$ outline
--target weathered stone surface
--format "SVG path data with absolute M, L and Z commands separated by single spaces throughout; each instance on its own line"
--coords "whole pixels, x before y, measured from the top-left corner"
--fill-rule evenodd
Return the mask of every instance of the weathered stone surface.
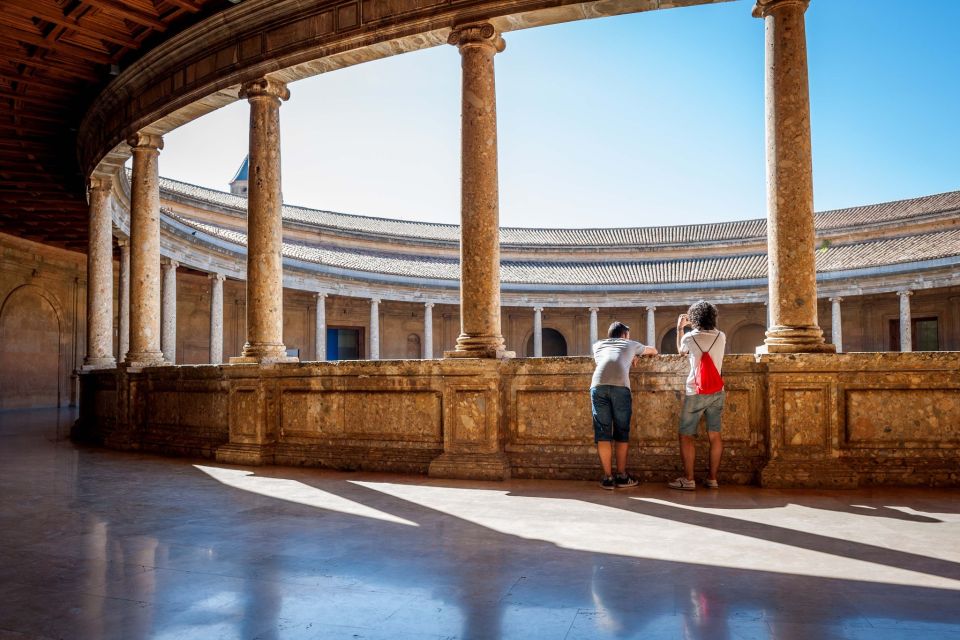
M 161 136 L 138 134 L 128 141 L 133 151 L 130 235 L 130 347 L 124 361 L 127 366 L 137 368 L 152 366 L 162 363 L 161 339 L 160 224 L 160 208 L 158 160 L 163 143 Z
M 145 448 L 182 454 L 212 456 L 231 463 L 317 465 L 335 468 L 415 471 L 443 477 L 490 478 L 595 478 L 597 469 L 587 389 L 593 365 L 589 358 L 546 358 L 513 360 L 355 361 L 292 364 L 146 368 L 142 372 L 102 371 L 82 375 L 84 405 L 76 434 L 120 448 Z M 724 415 L 725 456 L 720 477 L 726 483 L 760 482 L 766 486 L 849 487 L 864 484 L 960 485 L 960 419 L 960 354 L 952 353 L 728 356 L 723 368 L 728 394 Z M 661 481 L 678 472 L 676 432 L 686 360 L 678 356 L 644 358 L 632 374 L 634 413 L 629 466 L 645 480 Z M 700 460 L 705 459 L 705 438 L 699 438 Z
M 817 320 L 817 296 L 809 97 L 804 13 L 808 3 L 795 0 L 759 0 L 753 14 L 765 20 L 766 46 L 766 105 L 768 245 L 768 270 L 771 318 L 763 351 L 773 353 L 833 351 L 833 344 L 825 344 Z

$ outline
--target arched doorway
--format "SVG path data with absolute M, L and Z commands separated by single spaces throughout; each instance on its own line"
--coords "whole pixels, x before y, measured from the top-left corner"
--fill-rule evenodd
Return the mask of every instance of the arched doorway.
M 566 340 L 560 332 L 556 330 L 545 327 L 542 331 L 542 349 L 544 357 L 562 357 L 568 355 Z M 534 353 L 534 337 L 532 333 L 527 342 L 526 351 L 527 357 L 533 357 Z
M 743 353 L 750 354 L 755 353 L 757 347 L 762 345 L 766 336 L 766 327 L 759 324 L 747 324 L 738 328 L 734 333 L 727 349 L 728 353 Z
M 676 345 L 676 328 L 672 328 L 662 338 L 659 351 L 662 354 L 677 354 L 678 352 Z
M 60 401 L 60 321 L 55 308 L 38 287 L 24 286 L 12 291 L 0 308 L 0 408 L 17 408 L 58 406 Z
M 407 359 L 419 359 L 422 357 L 421 342 L 419 335 L 415 334 L 409 334 L 407 340 L 407 346 L 406 355 Z

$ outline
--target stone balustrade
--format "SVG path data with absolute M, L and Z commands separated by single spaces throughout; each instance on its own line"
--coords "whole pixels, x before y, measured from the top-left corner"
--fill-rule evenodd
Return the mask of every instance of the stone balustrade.
M 587 392 L 593 365 L 588 357 L 505 360 L 356 361 L 255 365 L 162 367 L 92 371 L 81 377 L 81 413 L 75 435 L 115 447 L 212 458 L 228 463 L 273 464 L 428 473 L 434 476 L 496 479 L 508 477 L 593 479 L 598 472 Z M 722 482 L 773 487 L 846 487 L 877 484 L 959 486 L 960 472 L 956 464 L 960 440 L 960 353 L 727 356 L 723 371 L 729 393 L 723 420 L 726 447 Z M 687 361 L 677 355 L 643 359 L 632 375 L 635 421 L 630 465 L 644 481 L 664 481 L 677 472 L 676 428 Z

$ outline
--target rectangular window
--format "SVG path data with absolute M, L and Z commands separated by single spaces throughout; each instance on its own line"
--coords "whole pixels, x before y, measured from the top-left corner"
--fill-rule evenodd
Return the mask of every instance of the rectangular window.
M 939 333 L 938 318 L 934 317 L 911 318 L 911 342 L 913 351 L 939 351 Z M 890 323 L 890 351 L 900 351 L 900 319 L 892 319 Z
M 354 327 L 328 327 L 327 331 L 326 360 L 358 360 L 363 358 L 363 329 Z

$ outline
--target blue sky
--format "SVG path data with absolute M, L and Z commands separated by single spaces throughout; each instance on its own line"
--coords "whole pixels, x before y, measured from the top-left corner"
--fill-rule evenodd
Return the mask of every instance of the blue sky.
M 651 12 L 506 33 L 507 50 L 496 58 L 502 226 L 594 227 L 697 223 L 765 216 L 763 93 L 763 22 L 750 16 L 751 2 L 737 2 Z M 806 15 L 811 89 L 815 207 L 824 210 L 960 189 L 960 0 L 925 0 L 921 6 L 896 0 L 813 0 Z M 459 221 L 459 55 L 453 47 L 441 46 L 333 72 L 291 84 L 292 99 L 282 107 L 283 192 L 287 203 L 352 213 L 443 222 Z M 167 134 L 160 165 L 162 175 L 223 190 L 246 152 L 248 107 L 241 101 Z

